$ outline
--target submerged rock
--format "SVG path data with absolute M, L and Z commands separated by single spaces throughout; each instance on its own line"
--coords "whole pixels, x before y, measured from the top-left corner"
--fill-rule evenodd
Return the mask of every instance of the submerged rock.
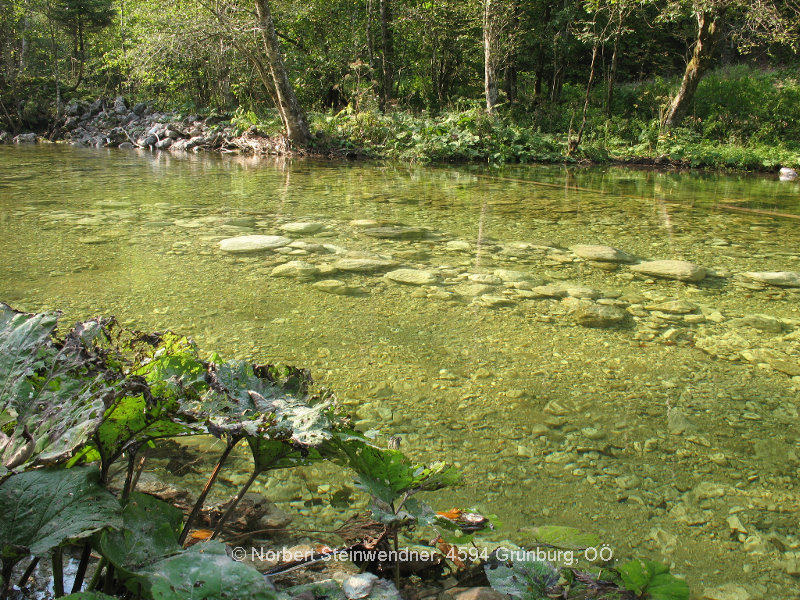
M 404 268 L 388 272 L 385 276 L 388 279 L 397 283 L 412 285 L 430 285 L 438 282 L 438 276 L 431 272 L 426 270 Z
M 570 248 L 575 254 L 575 255 L 583 259 L 600 262 L 623 263 L 632 263 L 637 261 L 633 256 L 613 247 L 601 245 L 577 245 Z
M 397 261 L 379 258 L 342 258 L 333 263 L 334 268 L 340 271 L 344 271 L 360 273 L 368 273 L 392 268 L 398 265 Z
M 272 269 L 271 274 L 274 277 L 290 277 L 307 280 L 313 278 L 319 273 L 319 269 L 313 264 L 301 261 L 292 261 L 279 265 Z
M 648 261 L 629 267 L 634 272 L 661 278 L 673 279 L 688 282 L 698 282 L 703 280 L 706 276 L 706 269 L 691 262 L 679 260 L 657 260 L 655 261 Z
M 282 225 L 281 229 L 289 233 L 313 234 L 324 228 L 325 224 L 317 222 L 295 222 Z
M 224 239 L 219 242 L 220 249 L 224 252 L 233 253 L 241 253 L 256 252 L 276 249 L 289 244 L 292 240 L 282 236 L 250 235 Z
M 372 237 L 387 239 L 402 239 L 406 240 L 426 238 L 429 232 L 425 228 L 397 226 L 385 226 L 383 227 L 375 227 L 364 229 L 363 233 Z
M 492 289 L 491 286 L 485 284 L 470 282 L 472 283 L 464 282 L 456 285 L 449 289 L 460 296 L 467 297 L 475 297 L 484 294 Z
M 492 295 L 482 295 L 474 298 L 471 304 L 488 308 L 494 308 L 506 306 L 511 306 L 515 304 L 514 300 L 511 298 L 506 296 Z
M 575 320 L 578 324 L 586 327 L 599 328 L 607 328 L 620 326 L 624 323 L 627 317 L 627 313 L 619 308 L 613 306 L 593 304 L 582 304 L 575 310 L 574 315 Z
M 362 295 L 366 293 L 361 287 L 349 286 L 343 281 L 334 279 L 330 279 L 317 282 L 311 285 L 314 288 L 327 293 L 345 296 L 353 296 Z
M 759 283 L 780 287 L 800 287 L 800 273 L 796 272 L 745 272 L 740 274 L 742 278 Z
M 349 577 L 343 581 L 342 587 L 346 597 L 350 600 L 358 600 L 369 595 L 379 577 L 371 573 L 366 572 L 355 575 Z

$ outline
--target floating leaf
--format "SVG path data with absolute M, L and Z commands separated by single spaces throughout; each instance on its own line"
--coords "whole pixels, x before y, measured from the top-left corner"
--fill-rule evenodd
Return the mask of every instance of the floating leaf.
M 99 484 L 99 474 L 96 467 L 77 467 L 72 469 L 41 469 L 13 475 L 0 486 L 0 513 L 4 519 L 3 526 L 0 530 L 0 556 L 13 560 L 29 555 L 42 556 L 49 551 L 69 541 L 87 537 L 96 532 L 111 527 L 118 527 L 123 524 L 119 516 L 120 506 L 116 499 Z
M 617 568 L 627 589 L 631 590 L 641 598 L 649 598 L 653 600 L 688 600 L 690 591 L 687 583 L 671 574 L 668 566 L 654 561 L 650 561 L 634 559 Z

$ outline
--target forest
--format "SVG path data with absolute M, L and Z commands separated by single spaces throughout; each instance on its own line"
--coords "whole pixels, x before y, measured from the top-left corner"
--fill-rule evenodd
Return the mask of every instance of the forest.
M 197 113 L 268 135 L 282 133 L 297 146 L 348 149 L 367 156 L 424 161 L 530 162 L 544 160 L 670 161 L 691 165 L 767 170 L 800 164 L 800 72 L 797 53 L 800 40 L 800 4 L 795 0 L 435 0 L 285 0 L 280 2 L 220 0 L 5 0 L 0 7 L 0 130 L 53 132 L 71 101 L 119 96 L 187 114 Z

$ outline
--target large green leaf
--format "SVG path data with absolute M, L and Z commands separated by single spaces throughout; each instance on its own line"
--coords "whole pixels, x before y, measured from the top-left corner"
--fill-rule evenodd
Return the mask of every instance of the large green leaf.
M 2 461 L 5 466 L 23 470 L 29 466 L 54 464 L 66 460 L 87 441 L 102 420 L 106 405 L 113 395 L 110 382 L 114 379 L 95 346 L 95 340 L 105 335 L 105 322 L 96 320 L 78 324 L 60 341 L 53 340 L 52 335 L 58 316 L 49 313 L 34 315 L 18 312 L 0 303 L 0 426 L 8 437 L 2 440 Z
M 118 569 L 131 574 L 144 565 L 151 563 L 155 557 L 164 557 L 181 551 L 178 538 L 183 520 L 183 512 L 163 501 L 145 494 L 133 492 L 122 511 L 122 524 L 121 528 L 103 533 L 100 539 L 100 550 Z
M 57 313 L 30 314 L 17 311 L 4 303 L 0 303 L 0 405 L 5 409 L 13 400 L 32 397 L 33 387 L 26 378 L 43 365 L 43 351 L 46 347 L 51 353 L 50 340 L 59 318 Z
M 83 538 L 103 529 L 121 526 L 120 507 L 116 499 L 99 484 L 99 474 L 97 469 L 92 467 L 77 467 L 72 469 L 41 469 L 13 475 L 0 486 L 0 513 L 3 517 L 3 526 L 0 530 L 0 556 L 13 560 L 29 555 L 41 556 L 50 550 L 72 540 Z
M 490 561 L 484 565 L 484 571 L 492 588 L 502 594 L 523 600 L 545 600 L 547 596 L 547 589 L 556 584 L 559 579 L 558 571 L 547 562 L 532 560 L 510 562 Z
M 140 571 L 138 580 L 144 582 L 144 588 L 154 600 L 272 600 L 278 596 L 269 589 L 262 574 L 253 568 L 243 563 L 233 561 L 227 554 L 224 543 L 211 541 L 194 545 L 180 553 L 163 559 Z
M 377 447 L 355 432 L 340 432 L 332 441 L 327 452 L 354 470 L 357 475 L 356 486 L 387 504 L 391 504 L 405 494 L 409 495 L 421 491 L 431 491 L 454 485 L 460 481 L 461 475 L 457 469 L 443 462 L 436 462 L 426 465 L 412 463 L 401 451 L 381 448 Z
M 654 561 L 633 559 L 617 568 L 627 589 L 632 591 L 641 597 L 656 600 L 688 600 L 690 591 L 687 583 L 671 574 L 668 566 Z
M 117 600 L 116 597 L 100 592 L 94 591 L 85 591 L 63 596 L 61 600 Z
M 261 574 L 250 566 L 235 562 L 227 556 L 224 544 L 213 542 L 199 544 L 183 550 L 177 542 L 183 519 L 182 512 L 169 504 L 145 494 L 133 492 L 122 512 L 123 524 L 119 530 L 104 532 L 100 539 L 100 550 L 116 568 L 132 591 L 141 592 L 155 600 L 165 600 L 193 598 L 212 600 L 233 600 L 237 598 L 273 598 Z

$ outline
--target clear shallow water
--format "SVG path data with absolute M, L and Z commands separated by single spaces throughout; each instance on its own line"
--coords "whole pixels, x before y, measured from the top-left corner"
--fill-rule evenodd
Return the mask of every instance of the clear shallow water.
M 648 556 L 674 565 L 698 592 L 730 581 L 772 598 L 792 597 L 795 582 L 785 567 L 800 546 L 798 381 L 785 372 L 799 366 L 800 294 L 778 288 L 754 289 L 737 284 L 735 274 L 747 271 L 800 271 L 800 185 L 762 177 L 549 167 L 507 168 L 432 168 L 110 152 L 56 147 L 0 148 L 0 299 L 25 311 L 60 307 L 69 321 L 109 313 L 140 330 L 168 328 L 191 334 L 202 348 L 232 356 L 306 366 L 356 411 L 364 426 L 403 436 L 403 450 L 418 459 L 446 458 L 460 463 L 466 479 L 460 490 L 434 496 L 440 511 L 459 504 L 498 514 L 505 524 L 501 536 L 523 542 L 525 525 L 568 524 L 598 534 L 620 557 Z M 524 271 L 537 282 L 592 288 L 601 302 L 616 303 L 634 314 L 624 329 L 591 329 L 575 324 L 570 300 L 528 298 L 509 283 L 490 284 L 483 294 L 508 305 L 489 307 L 472 298 L 470 275 L 490 274 L 500 268 Z M 603 243 L 649 259 L 681 258 L 712 268 L 719 275 L 696 285 L 633 276 L 625 266 L 611 272 L 575 258 L 567 247 Z M 347 476 L 318 491 L 321 478 L 281 476 L 259 488 L 312 522 L 335 518 L 341 510 L 304 503 L 301 492 L 315 491 L 326 498 L 350 486 Z M 334 263 L 344 256 L 387 256 L 403 267 L 431 271 L 439 281 L 431 286 L 399 285 L 375 274 L 335 271 Z M 218 248 L 220 239 L 249 234 L 283 234 L 313 245 L 255 254 L 225 254 Z M 380 239 L 352 220 L 426 228 L 426 239 Z M 309 262 L 323 271 L 307 281 L 270 275 L 274 267 L 289 260 Z M 312 286 L 315 281 L 334 278 L 366 292 L 356 296 L 331 295 Z M 284 234 L 282 224 L 315 221 L 325 226 L 313 235 Z M 676 299 L 696 306 L 688 316 L 651 308 Z M 759 313 L 779 320 L 757 329 L 740 318 Z M 746 533 L 730 531 L 735 516 Z

